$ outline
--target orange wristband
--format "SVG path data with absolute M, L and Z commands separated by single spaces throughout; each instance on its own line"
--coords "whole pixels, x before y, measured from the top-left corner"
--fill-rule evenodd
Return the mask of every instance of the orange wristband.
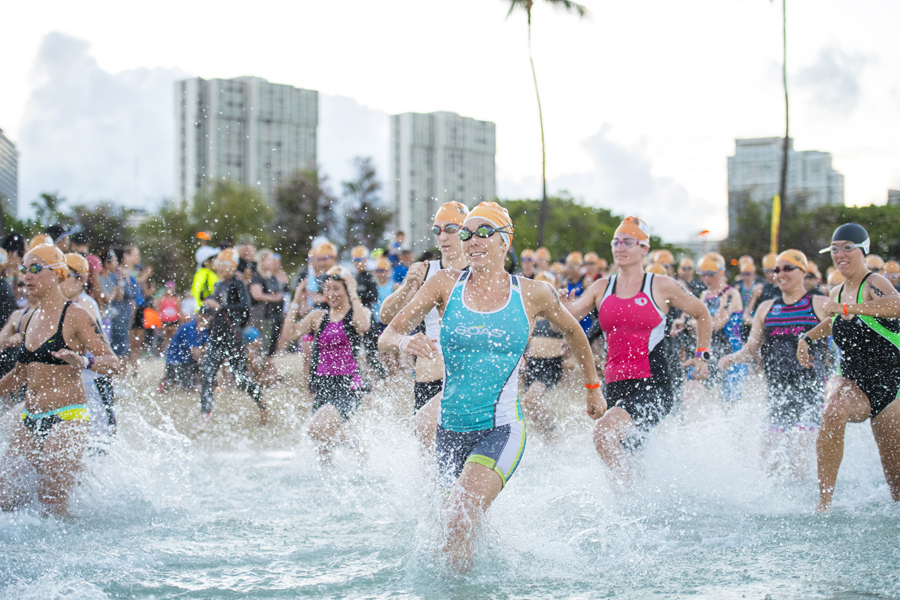
M 842 305 L 844 315 L 847 316 L 849 316 L 847 305 L 848 304 L 844 303 Z
M 589 384 L 585 383 L 585 388 L 590 389 L 598 389 L 601 385 L 599 382 L 594 384 Z

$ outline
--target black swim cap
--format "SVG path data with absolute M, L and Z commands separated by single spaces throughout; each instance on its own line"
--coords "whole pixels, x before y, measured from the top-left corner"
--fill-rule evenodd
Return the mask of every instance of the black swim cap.
M 832 243 L 839 241 L 848 241 L 857 244 L 862 244 L 861 248 L 865 254 L 869 254 L 869 235 L 863 227 L 855 223 L 845 223 L 837 228 L 834 232 L 832 238 Z M 821 252 L 829 251 L 827 248 Z

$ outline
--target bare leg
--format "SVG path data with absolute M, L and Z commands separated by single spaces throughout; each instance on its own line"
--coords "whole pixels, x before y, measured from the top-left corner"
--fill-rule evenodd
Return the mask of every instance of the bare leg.
M 320 459 L 326 464 L 331 464 L 333 450 L 336 444 L 343 442 L 342 430 L 343 420 L 337 409 L 332 404 L 324 404 L 314 415 L 311 420 L 308 433 L 316 443 Z
M 634 429 L 634 423 L 627 411 L 618 407 L 611 407 L 596 423 L 593 430 L 593 438 L 596 450 L 605 464 L 612 472 L 618 484 L 626 491 L 631 491 L 633 484 L 632 464 L 621 442 Z
M 38 492 L 41 503 L 49 513 L 59 517 L 68 517 L 68 503 L 72 489 L 75 485 L 77 476 L 84 467 L 83 456 L 89 430 L 89 423 L 82 421 L 57 423 L 43 441 L 41 455 L 38 461 L 40 480 Z
M 0 510 L 7 511 L 12 511 L 24 505 L 28 498 L 28 491 L 21 479 L 34 469 L 29 459 L 35 456 L 38 451 L 35 436 L 22 425 L 18 425 L 0 464 Z
M 475 536 L 484 513 L 496 498 L 502 489 L 502 480 L 498 474 L 484 465 L 469 462 L 465 464 L 462 473 L 444 507 L 445 541 L 443 551 L 449 567 L 458 573 L 465 573 L 471 570 Z
M 826 390 L 826 404 L 816 444 L 818 481 L 820 494 L 816 512 L 827 512 L 831 506 L 835 483 L 843 456 L 845 429 L 848 422 L 863 422 L 869 417 L 870 407 L 867 397 L 853 381 L 836 375 L 830 380 Z
M 895 400 L 872 420 L 872 429 L 878 448 L 885 476 L 894 501 L 900 501 L 900 403 Z
M 419 442 L 423 458 L 426 458 L 433 462 L 434 456 L 436 433 L 441 407 L 441 402 L 442 394 L 437 394 L 432 398 L 416 413 L 415 420 L 415 425 L 416 435 Z
M 702 413 L 702 405 L 704 396 L 708 393 L 704 384 L 695 380 L 689 380 L 685 382 L 683 394 L 683 414 L 686 422 L 694 422 L 698 420 Z
M 132 377 L 137 376 L 137 363 L 143 348 L 145 336 L 145 330 L 142 328 L 134 328 L 129 331 L 130 339 L 130 348 L 127 362 L 130 368 Z M 142 310 L 140 307 L 136 310 Z
M 552 413 L 542 402 L 547 390 L 546 386 L 540 381 L 534 381 L 522 398 L 521 402 L 524 412 L 530 416 L 540 435 L 546 438 L 550 438 L 554 433 L 555 418 Z

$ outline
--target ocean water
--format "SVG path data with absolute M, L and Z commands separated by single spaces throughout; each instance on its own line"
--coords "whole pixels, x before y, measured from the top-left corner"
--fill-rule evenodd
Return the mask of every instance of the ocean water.
M 197 431 L 197 397 L 180 393 L 154 394 L 162 364 L 151 361 L 121 395 L 118 438 L 101 455 L 93 456 L 71 506 L 75 518 L 65 521 L 43 517 L 35 507 L 0 515 L 0 598 L 639 598 L 821 598 L 825 599 L 900 598 L 900 507 L 891 501 L 868 424 L 850 425 L 833 511 L 827 516 L 813 514 L 817 496 L 812 461 L 804 479 L 767 473 L 760 460 L 762 404 L 758 391 L 728 410 L 709 397 L 702 417 L 691 423 L 671 416 L 653 433 L 640 455 L 635 493 L 621 496 L 612 488 L 592 445 L 578 387 L 557 389 L 547 398 L 561 418 L 562 441 L 551 445 L 531 435 L 520 467 L 488 512 L 471 573 L 461 577 L 444 571 L 439 555 L 438 494 L 424 480 L 409 416 L 411 388 L 407 381 L 376 397 L 353 419 L 366 458 L 348 450 L 339 452 L 334 467 L 321 467 L 304 430 L 309 408 L 288 382 L 268 392 L 276 417 L 270 428 L 259 428 L 255 406 L 241 393 L 225 389 L 218 398 L 212 427 Z M 0 447 L 5 446 L 11 415 L 6 416 Z

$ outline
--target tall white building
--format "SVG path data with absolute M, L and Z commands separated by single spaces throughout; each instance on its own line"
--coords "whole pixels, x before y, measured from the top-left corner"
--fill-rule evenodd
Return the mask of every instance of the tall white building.
M 472 208 L 478 202 L 496 199 L 496 180 L 495 169 L 496 135 L 494 123 L 460 116 L 450 112 L 437 112 L 428 114 L 406 113 L 391 116 L 391 145 L 389 170 L 392 175 L 390 192 L 395 228 L 407 234 L 406 242 L 416 253 L 434 246 L 434 238 L 430 230 L 437 207 L 446 202 L 459 201 Z
M 232 79 L 187 79 L 175 83 L 176 105 L 177 183 L 176 198 L 189 200 L 208 180 L 223 178 L 258 188 L 264 198 L 271 200 L 278 185 L 292 177 L 297 170 L 315 169 L 318 114 L 318 92 L 270 82 L 258 77 L 240 77 Z
M 772 200 L 779 190 L 784 137 L 769 137 L 769 138 L 735 139 L 735 155 L 728 158 L 729 236 L 736 232 L 739 204 L 745 198 L 771 205 Z M 810 210 L 820 206 L 844 204 L 844 176 L 832 168 L 832 157 L 830 153 L 817 151 L 794 151 L 793 140 L 788 138 L 788 169 L 785 202 L 799 202 L 802 210 Z
M 12 142 L 3 133 L 0 128 L 0 199 L 4 214 L 17 218 L 18 198 L 18 152 Z

